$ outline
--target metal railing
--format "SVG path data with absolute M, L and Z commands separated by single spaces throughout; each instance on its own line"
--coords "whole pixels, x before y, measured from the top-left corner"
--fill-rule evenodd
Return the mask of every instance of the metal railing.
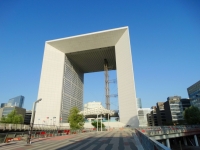
M 138 128 L 139 131 L 148 136 L 154 136 L 159 135 L 170 134 L 181 133 L 190 132 L 199 131 L 200 133 L 200 125 L 181 125 L 179 126 L 165 126 L 149 127 L 144 127 Z
M 154 138 L 149 137 L 140 131 L 141 130 L 135 129 L 135 132 L 142 145 L 145 150 L 151 150 L 155 149 L 160 150 L 170 150 L 170 148 L 169 148 L 153 139 Z
M 30 130 L 30 125 L 20 124 L 14 124 L 0 123 L 0 130 L 16 130 L 25 131 Z M 68 126 L 63 126 L 47 125 L 39 125 L 35 124 L 33 127 L 33 130 L 65 130 L 71 128 Z
M 71 129 L 64 130 L 60 129 L 54 130 L 44 130 L 32 131 L 31 138 L 33 140 L 41 138 L 46 138 L 58 136 L 62 136 L 72 134 L 78 134 L 83 133 L 94 132 L 94 131 L 96 132 L 97 131 L 92 129 L 94 128 L 86 128 L 88 129 L 76 130 L 69 130 Z M 29 131 L 23 131 L 19 132 L 14 132 L 0 133 L 0 143 L 7 143 L 9 141 L 14 141 L 12 140 L 21 141 L 27 141 L 29 135 Z

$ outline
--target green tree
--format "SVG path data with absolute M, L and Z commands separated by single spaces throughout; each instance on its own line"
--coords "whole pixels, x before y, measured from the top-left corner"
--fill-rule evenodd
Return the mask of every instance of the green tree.
M 185 110 L 184 113 L 184 118 L 188 124 L 199 124 L 200 122 L 200 110 L 197 108 L 199 107 L 191 106 Z
M 95 121 L 91 123 L 93 127 L 97 128 L 97 121 Z M 101 122 L 99 120 L 98 122 L 98 129 L 100 129 L 101 127 Z M 105 127 L 105 125 L 102 123 L 102 128 L 106 128 Z
M 9 113 L 6 117 L 2 117 L 1 120 L 2 123 L 8 123 L 19 124 L 23 123 L 23 116 L 21 114 L 17 114 L 17 112 L 15 109 Z
M 70 125 L 70 129 L 75 130 L 82 129 L 84 125 L 84 116 L 81 114 L 78 113 L 80 112 L 79 109 L 77 107 L 73 107 L 70 111 L 70 113 L 68 117 L 68 120 Z

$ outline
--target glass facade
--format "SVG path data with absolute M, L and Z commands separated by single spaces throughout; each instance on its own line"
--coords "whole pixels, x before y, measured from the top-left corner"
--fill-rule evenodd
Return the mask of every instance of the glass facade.
M 188 88 L 187 89 L 189 98 L 192 99 L 197 99 L 195 98 L 200 97 L 200 81 L 197 82 Z
M 82 110 L 83 106 L 83 78 L 84 74 L 69 60 L 67 56 L 65 56 L 65 63 L 63 79 L 62 99 L 61 103 L 60 122 L 63 123 L 67 123 L 69 113 L 71 108 L 75 107 L 75 106 L 80 110 Z M 64 118 L 66 119 L 63 119 Z
M 7 103 L 1 103 L 1 108 L 5 107 L 6 105 L 7 107 Z
M 141 98 L 137 98 L 137 108 L 142 108 L 142 105 Z
M 2 116 L 4 116 L 4 117 L 8 115 L 8 114 L 16 108 L 13 107 L 5 107 L 3 110 Z
M 18 96 L 14 98 L 13 98 L 8 101 L 7 106 L 16 106 L 22 108 L 24 103 L 24 96 Z
M 200 81 L 197 82 L 188 88 L 187 89 L 189 98 L 192 100 L 190 101 L 192 106 L 195 106 L 199 108 L 200 110 Z

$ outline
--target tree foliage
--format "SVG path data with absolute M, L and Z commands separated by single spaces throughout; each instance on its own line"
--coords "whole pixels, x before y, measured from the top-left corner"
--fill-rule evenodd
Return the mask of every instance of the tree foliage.
M 200 122 L 200 112 L 199 108 L 194 106 L 191 106 L 185 110 L 184 113 L 184 118 L 188 124 L 199 124 Z
M 78 113 L 80 112 L 79 109 L 77 107 L 73 107 L 70 111 L 70 113 L 68 117 L 68 120 L 70 125 L 70 129 L 74 130 L 81 129 L 83 128 L 84 124 L 84 116 L 81 114 Z
M 91 123 L 93 127 L 94 126 L 96 129 L 97 127 L 97 122 L 95 121 Z M 98 122 L 98 129 L 100 129 L 101 127 L 101 122 L 99 120 Z M 102 123 L 102 128 L 106 128 L 105 127 L 105 125 Z
M 17 114 L 17 111 L 15 109 L 9 113 L 5 118 L 4 116 L 1 118 L 1 122 L 4 123 L 21 124 L 22 124 L 24 120 L 23 121 L 23 116 L 21 114 Z

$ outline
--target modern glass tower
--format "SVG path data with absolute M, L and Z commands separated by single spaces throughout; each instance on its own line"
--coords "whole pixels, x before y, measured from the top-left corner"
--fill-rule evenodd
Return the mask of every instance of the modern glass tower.
M 134 78 L 132 60 L 131 48 L 129 36 L 129 31 L 128 27 L 123 27 L 114 29 L 97 32 L 75 36 L 64 38 L 48 41 L 46 41 L 45 46 L 39 89 L 38 94 L 38 98 L 42 98 L 42 101 L 37 104 L 35 120 L 41 120 L 42 123 L 47 123 L 51 119 L 56 118 L 56 124 L 67 123 L 67 121 L 70 109 L 75 106 L 82 110 L 83 106 L 84 78 L 84 73 L 89 73 L 93 72 L 104 71 L 104 60 L 106 59 L 112 70 L 116 70 L 117 75 L 119 108 L 120 122 L 126 125 L 131 125 L 137 127 L 139 124 L 137 114 L 137 104 L 136 99 Z
M 16 106 L 22 108 L 23 106 L 25 97 L 23 96 L 19 96 L 9 99 L 8 104 L 7 102 L 7 106 Z

